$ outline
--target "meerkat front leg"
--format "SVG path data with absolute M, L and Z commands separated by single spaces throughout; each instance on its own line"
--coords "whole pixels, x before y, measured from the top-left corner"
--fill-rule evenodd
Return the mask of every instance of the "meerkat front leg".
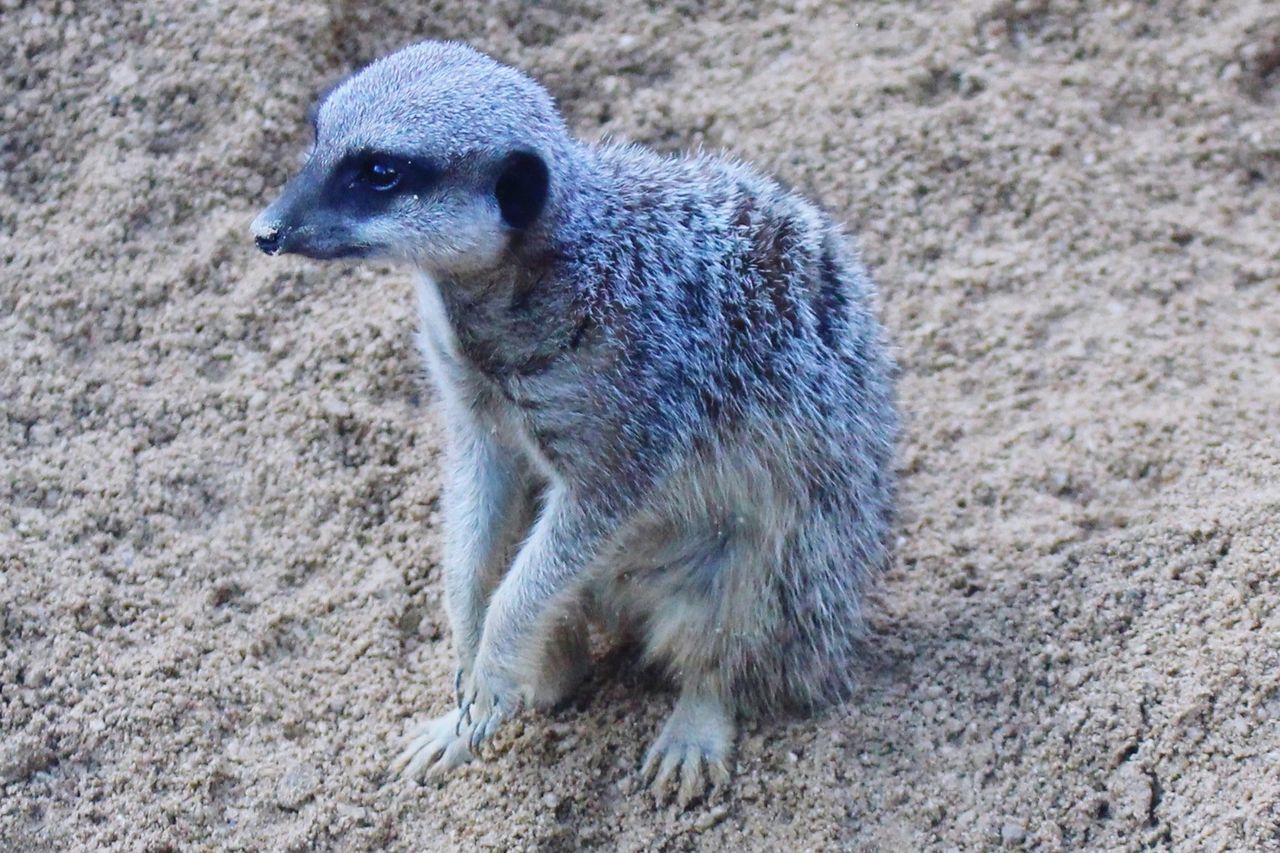
M 530 529 L 531 517 L 527 485 L 514 455 L 476 425 L 455 430 L 448 458 L 449 474 L 442 497 L 444 539 L 444 601 L 457 654 L 459 675 L 455 687 L 459 692 L 479 648 L 488 601 L 509 563 L 516 541 Z
M 478 654 L 461 702 L 462 723 L 470 732 L 469 742 L 473 750 L 494 733 L 500 724 L 540 692 L 538 681 L 547 664 L 549 650 L 573 620 L 577 583 L 586 567 L 593 561 L 613 522 L 596 508 L 571 495 L 563 485 L 553 485 L 548 492 L 545 507 L 531 535 L 491 599 Z M 572 626 L 566 648 L 582 642 L 576 628 Z
M 447 476 L 443 497 L 445 541 L 444 568 L 445 605 L 458 659 L 454 690 L 458 701 L 479 647 L 487 602 L 500 578 L 516 539 L 527 530 L 530 514 L 525 481 L 513 457 L 473 422 L 454 425 L 452 442 L 448 449 Z M 391 770 L 409 778 L 431 764 L 428 775 L 436 776 L 473 758 L 461 730 L 458 708 L 416 727 Z

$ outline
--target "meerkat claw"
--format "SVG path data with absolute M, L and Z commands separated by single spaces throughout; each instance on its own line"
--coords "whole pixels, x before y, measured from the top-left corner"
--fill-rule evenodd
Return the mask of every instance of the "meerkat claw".
M 678 808 L 685 809 L 701 795 L 726 787 L 730 779 L 729 771 L 722 760 L 703 753 L 700 747 L 691 745 L 681 749 L 677 747 L 661 753 L 654 747 L 647 758 L 642 773 L 645 778 L 650 780 L 650 786 L 656 801 L 660 805 L 670 800 L 673 794 Z
M 459 705 L 457 720 L 455 728 L 455 735 L 461 737 L 464 723 L 468 727 L 473 727 L 473 722 L 471 712 L 473 700 L 467 699 Z
M 510 714 L 503 707 L 500 697 L 495 697 L 486 704 L 487 708 L 479 714 L 471 729 L 469 740 L 472 751 L 477 752 L 480 746 L 494 734 L 502 723 Z M 512 714 L 519 709 L 518 703 L 512 710 Z
M 673 792 L 678 808 L 685 809 L 700 796 L 726 787 L 730 780 L 730 772 L 722 759 L 704 753 L 700 746 L 690 745 L 682 749 L 677 746 L 662 753 L 657 746 L 651 749 L 642 769 L 642 776 L 648 780 L 656 801 L 660 805 L 671 799 Z
M 648 781 L 657 801 L 660 805 L 670 798 L 673 785 L 677 804 L 682 809 L 707 791 L 709 785 L 713 790 L 727 786 L 730 776 L 727 762 L 733 734 L 732 716 L 723 705 L 712 697 L 695 692 L 683 694 L 658 738 L 646 755 L 641 771 L 643 777 Z
M 474 752 L 478 751 L 485 738 L 484 730 L 487 724 L 487 719 L 482 719 L 481 724 L 473 726 L 470 732 L 469 737 L 470 748 Z

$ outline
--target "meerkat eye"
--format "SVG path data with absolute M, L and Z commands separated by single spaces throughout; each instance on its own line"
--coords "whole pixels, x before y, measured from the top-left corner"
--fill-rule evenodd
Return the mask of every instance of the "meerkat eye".
M 388 191 L 400 184 L 401 172 L 395 165 L 388 161 L 374 157 L 367 160 L 362 164 L 357 175 L 357 182 L 377 191 Z

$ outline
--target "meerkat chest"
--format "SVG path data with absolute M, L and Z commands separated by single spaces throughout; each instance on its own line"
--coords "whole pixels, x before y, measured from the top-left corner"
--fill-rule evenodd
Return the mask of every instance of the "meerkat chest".
M 499 352 L 466 326 L 460 327 L 452 318 L 437 284 L 423 273 L 417 281 L 418 317 L 417 344 L 446 410 L 457 415 L 456 422 L 468 422 L 479 418 L 500 435 L 502 441 L 527 453 L 541 469 L 550 469 L 544 420 L 562 417 L 566 382 L 560 374 L 563 347 L 552 347 L 544 357 L 539 347 L 506 346 Z M 499 330 L 514 335 L 521 330 Z
M 472 292 L 458 293 L 450 283 L 438 283 L 426 274 L 420 274 L 418 282 L 419 322 L 419 342 L 434 374 L 434 361 L 441 357 L 501 385 L 545 372 L 581 342 L 582 334 L 574 336 L 566 324 L 572 322 L 567 306 L 532 298 L 514 282 L 500 279 L 486 281 L 483 286 L 467 288 Z

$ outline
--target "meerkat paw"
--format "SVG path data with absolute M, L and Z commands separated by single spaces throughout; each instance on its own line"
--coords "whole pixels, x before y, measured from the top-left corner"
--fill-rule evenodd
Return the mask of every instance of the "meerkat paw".
M 472 760 L 473 754 L 469 744 L 470 732 L 462 724 L 462 713 L 460 709 L 454 709 L 444 715 L 417 726 L 406 740 L 406 746 L 389 768 L 391 773 L 403 779 L 417 778 L 426 767 L 426 778 L 433 779 L 442 776 L 451 770 Z
M 647 753 L 641 771 L 642 776 L 651 782 L 651 787 L 659 804 L 669 800 L 674 785 L 677 804 L 683 809 L 707 791 L 708 782 L 713 790 L 726 787 L 730 781 L 729 760 L 734 731 L 733 715 L 720 700 L 711 697 L 690 695 L 686 692 L 681 697 L 659 736 Z
M 524 698 L 514 685 L 506 680 L 491 676 L 478 668 L 464 688 L 459 709 L 458 733 L 466 733 L 470 750 L 474 752 L 495 733 L 503 721 L 519 712 L 523 708 Z

